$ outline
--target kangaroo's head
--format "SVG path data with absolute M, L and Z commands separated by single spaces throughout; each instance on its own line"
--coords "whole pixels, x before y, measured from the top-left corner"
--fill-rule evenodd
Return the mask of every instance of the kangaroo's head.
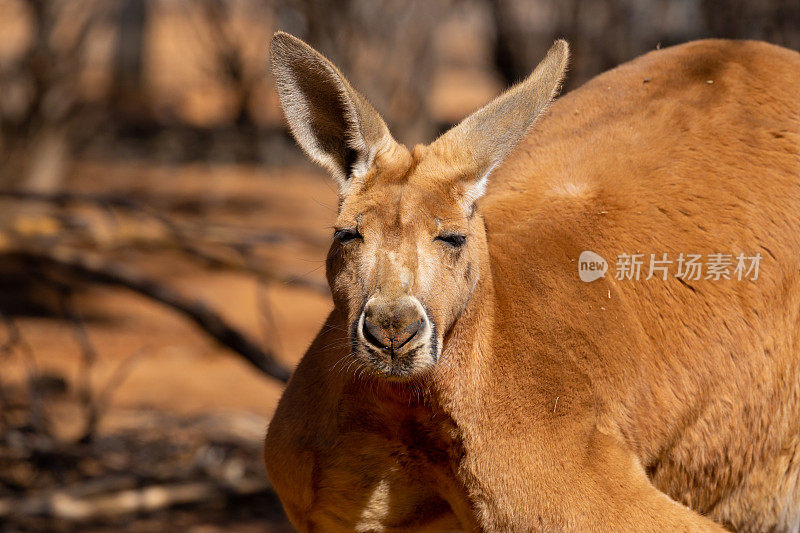
M 347 315 L 353 355 L 372 372 L 392 380 L 404 380 L 421 375 L 433 367 L 439 359 L 445 336 L 467 305 L 489 261 L 484 223 L 475 202 L 485 193 L 492 171 L 522 138 L 555 95 L 566 67 L 569 49 L 564 41 L 557 41 L 531 76 L 470 116 L 428 146 L 417 146 L 411 151 L 394 140 L 379 114 L 327 59 L 299 39 L 279 31 L 271 43 L 272 67 L 283 109 L 295 139 L 311 159 L 325 167 L 339 184 L 339 207 L 327 263 L 327 274 L 336 307 Z

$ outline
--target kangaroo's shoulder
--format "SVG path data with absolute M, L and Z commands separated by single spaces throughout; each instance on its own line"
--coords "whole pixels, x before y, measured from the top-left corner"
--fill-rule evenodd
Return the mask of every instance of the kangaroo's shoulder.
M 521 214 L 531 220 L 593 209 L 611 200 L 602 191 L 615 191 L 621 204 L 670 194 L 670 187 L 677 184 L 690 190 L 719 186 L 720 176 L 734 186 L 754 175 L 746 167 L 800 170 L 800 99 L 796 98 L 800 76 L 800 53 L 762 42 L 712 39 L 696 41 L 648 53 L 598 76 L 556 101 L 512 154 L 493 175 L 482 207 L 491 225 L 506 231 L 510 225 L 517 225 Z M 727 166 L 738 167 L 736 171 L 725 170 Z M 774 174 L 776 184 L 782 179 Z

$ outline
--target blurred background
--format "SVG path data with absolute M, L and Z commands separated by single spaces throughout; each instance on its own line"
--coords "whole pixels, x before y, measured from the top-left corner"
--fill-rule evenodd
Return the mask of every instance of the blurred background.
M 755 38 L 800 49 L 800 6 L 796 0 L 423 0 L 0 0 L 0 531 L 68 531 L 290 531 L 261 466 L 261 438 L 288 375 L 332 307 L 324 279 L 324 262 L 336 206 L 335 187 L 321 171 L 309 165 L 287 135 L 267 67 L 268 39 L 277 28 L 296 34 L 327 54 L 377 107 L 401 143 L 426 142 L 530 72 L 557 36 L 570 40 L 573 57 L 565 91 L 577 87 L 594 75 L 648 51 L 701 37 Z

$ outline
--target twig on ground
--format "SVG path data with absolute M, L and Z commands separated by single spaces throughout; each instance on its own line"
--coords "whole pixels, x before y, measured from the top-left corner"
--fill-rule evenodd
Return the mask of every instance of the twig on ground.
M 100 407 L 93 393 L 92 384 L 92 372 L 97 360 L 97 351 L 89 336 L 85 323 L 76 306 L 70 288 L 58 283 L 58 289 L 61 301 L 62 309 L 66 318 L 72 323 L 74 334 L 81 351 L 81 362 L 79 367 L 77 379 L 79 400 L 84 412 L 84 428 L 79 441 L 83 443 L 89 442 L 94 438 L 100 418 Z
M 113 396 L 116 391 L 119 387 L 130 374 L 134 367 L 149 350 L 145 348 L 140 348 L 133 352 L 120 362 L 109 377 L 104 386 L 97 394 L 92 396 L 86 422 L 85 429 L 79 440 L 80 443 L 85 444 L 91 442 L 97 434 L 100 422 L 110 407 Z
M 26 368 L 28 378 L 29 414 L 29 422 L 34 432 L 49 439 L 52 435 L 50 423 L 45 406 L 45 401 L 39 388 L 41 375 L 33 349 L 24 337 L 14 318 L 0 311 L 0 316 L 8 333 L 8 340 L 2 345 L 2 352 L 10 354 L 16 351 L 20 353 Z

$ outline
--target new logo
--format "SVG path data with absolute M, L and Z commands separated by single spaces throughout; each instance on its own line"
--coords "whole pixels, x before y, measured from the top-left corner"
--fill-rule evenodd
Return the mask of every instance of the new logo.
M 584 282 L 591 282 L 605 276 L 608 269 L 608 262 L 602 257 L 594 252 L 586 250 L 581 253 L 579 257 L 578 266 L 580 279 Z

